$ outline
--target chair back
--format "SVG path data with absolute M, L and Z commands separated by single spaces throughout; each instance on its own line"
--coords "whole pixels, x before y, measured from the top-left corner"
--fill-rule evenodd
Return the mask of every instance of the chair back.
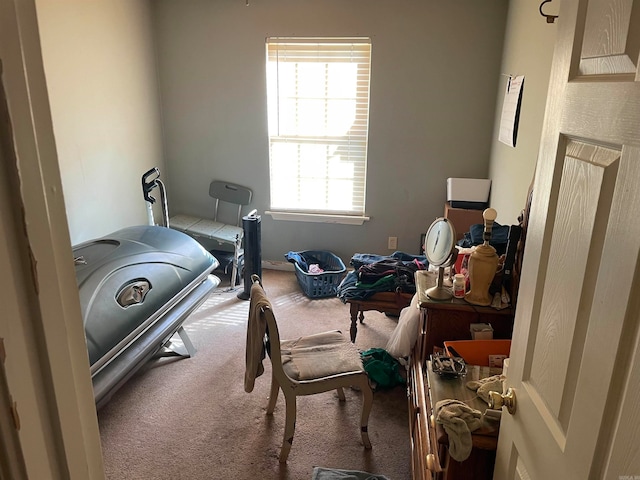
M 251 277 L 252 281 L 250 296 L 251 309 L 259 297 L 265 299 L 267 304 L 262 307 L 260 313 L 266 324 L 265 335 L 263 339 L 265 350 L 271 360 L 273 371 L 279 375 L 286 375 L 282 366 L 282 362 L 279 331 L 276 319 L 270 302 L 262 286 L 260 277 L 254 273 Z
M 235 221 L 236 226 L 240 226 L 241 212 L 242 206 L 246 206 L 251 202 L 252 196 L 252 190 L 246 187 L 231 183 L 222 181 L 215 180 L 211 182 L 209 189 L 209 195 L 215 199 L 214 221 L 217 221 L 219 205 L 220 201 L 230 204 L 237 205 L 237 217 Z

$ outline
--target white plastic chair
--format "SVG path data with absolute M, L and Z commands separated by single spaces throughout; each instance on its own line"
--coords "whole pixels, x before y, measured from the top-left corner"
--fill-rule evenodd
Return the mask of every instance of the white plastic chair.
M 231 285 L 235 287 L 238 276 L 238 260 L 243 251 L 242 244 L 244 233 L 241 224 L 241 215 L 242 207 L 248 205 L 252 198 L 252 191 L 246 187 L 222 181 L 213 180 L 209 188 L 209 194 L 215 201 L 215 206 L 213 212 L 213 220 L 187 215 L 180 214 L 169 218 L 170 227 L 196 237 L 201 237 L 216 241 L 221 245 L 233 245 L 233 265 L 231 277 Z M 218 220 L 220 201 L 237 206 L 237 217 L 231 221 L 230 216 L 227 222 Z

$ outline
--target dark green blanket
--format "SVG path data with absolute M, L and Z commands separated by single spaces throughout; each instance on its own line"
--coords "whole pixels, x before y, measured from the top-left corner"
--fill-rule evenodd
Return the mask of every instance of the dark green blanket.
M 405 385 L 405 379 L 401 376 L 399 371 L 400 365 L 398 361 L 394 358 L 385 350 L 381 348 L 372 348 L 361 353 L 364 368 L 372 382 L 375 382 L 377 388 L 390 388 L 399 385 Z

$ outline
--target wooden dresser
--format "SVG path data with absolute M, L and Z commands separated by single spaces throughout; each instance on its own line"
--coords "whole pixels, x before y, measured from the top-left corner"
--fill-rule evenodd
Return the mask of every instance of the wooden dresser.
M 432 405 L 443 398 L 455 398 L 466 401 L 474 408 L 483 411 L 487 405 L 465 386 L 467 381 L 498 373 L 486 367 L 470 366 L 467 377 L 452 380 L 441 378 L 430 370 L 429 360 L 435 346 L 442 347 L 444 341 L 471 339 L 470 328 L 471 323 L 490 323 L 494 330 L 494 338 L 511 338 L 513 326 L 513 313 L 510 308 L 501 310 L 471 305 L 462 300 L 434 301 L 428 298 L 424 292 L 430 285 L 431 280 L 426 272 L 416 272 L 416 283 L 420 311 L 419 335 L 410 360 L 407 387 L 411 441 L 413 479 L 418 480 L 426 479 L 479 480 L 491 478 L 497 440 L 498 425 L 486 424 L 472 435 L 474 448 L 470 457 L 462 463 L 449 459 L 447 452 L 448 439 L 442 427 L 432 417 Z
M 476 392 L 466 387 L 466 382 L 483 378 L 500 373 L 500 369 L 476 366 L 468 366 L 467 376 L 455 379 L 444 378 L 433 372 L 430 361 L 422 362 L 416 357 L 412 357 L 408 384 L 410 400 L 409 407 L 413 480 L 491 480 L 495 461 L 499 427 L 499 420 L 489 416 L 483 418 L 481 427 L 472 433 L 472 450 L 470 456 L 462 462 L 451 459 L 448 453 L 449 438 L 442 425 L 435 423 L 434 405 L 441 400 L 451 398 L 464 401 L 469 406 L 484 413 L 488 405 L 477 396 Z
M 427 360 L 433 352 L 434 347 L 442 348 L 445 340 L 464 340 L 471 339 L 470 326 L 474 323 L 490 323 L 494 329 L 493 338 L 500 339 L 510 339 L 513 331 L 513 310 L 509 308 L 498 310 L 491 307 L 483 307 L 470 304 L 463 299 L 452 298 L 445 301 L 432 300 L 426 294 L 426 290 L 433 285 L 434 278 L 428 271 L 417 271 L 415 276 L 420 316 L 419 334 L 413 354 Z

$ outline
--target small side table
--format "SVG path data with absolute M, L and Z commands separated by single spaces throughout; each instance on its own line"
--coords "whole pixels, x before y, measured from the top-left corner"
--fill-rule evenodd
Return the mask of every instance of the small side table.
M 345 301 L 350 305 L 350 317 L 351 321 L 350 330 L 350 337 L 352 342 L 355 343 L 357 332 L 357 321 L 364 322 L 364 311 L 375 310 L 390 315 L 399 316 L 402 309 L 410 305 L 412 299 L 414 294 L 410 293 L 384 292 L 379 292 L 366 299 L 350 299 Z

